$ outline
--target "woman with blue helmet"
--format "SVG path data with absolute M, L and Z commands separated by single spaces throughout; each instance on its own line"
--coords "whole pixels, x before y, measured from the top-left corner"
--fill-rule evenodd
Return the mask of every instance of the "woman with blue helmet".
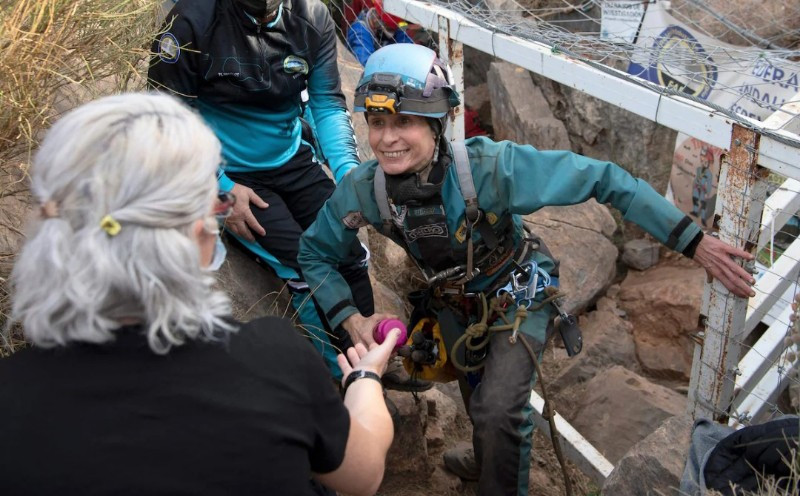
M 369 59 L 355 95 L 355 112 L 366 112 L 370 145 L 377 159 L 362 164 L 348 174 L 302 238 L 299 259 L 303 272 L 333 326 L 342 323 L 355 342 L 372 343 L 372 329 L 384 315 L 360 316 L 345 282 L 336 270 L 358 228 L 370 224 L 402 246 L 419 267 L 431 287 L 423 297 L 418 296 L 412 321 L 423 314 L 436 322 L 452 363 L 472 372 L 457 374 L 474 428 L 474 458 L 470 450 L 452 450 L 445 454 L 445 465 L 463 478 L 479 479 L 479 494 L 527 494 L 533 423 L 528 398 L 535 379 L 535 367 L 525 346 L 510 343 L 509 333 L 491 332 L 486 353 L 466 350 L 459 337 L 481 320 L 490 326 L 512 321 L 517 307 L 528 305 L 527 318 L 521 321 L 518 337 L 540 358 L 555 311 L 544 289 L 547 281 L 554 285 L 558 264 L 539 241 L 524 230 L 521 217 L 549 205 L 576 204 L 595 197 L 599 203 L 609 203 L 671 249 L 693 257 L 737 296 L 753 296 L 753 278 L 732 259 L 752 256 L 702 233 L 701 229 L 642 180 L 633 177 L 617 165 L 587 158 L 568 151 L 539 151 L 530 146 L 475 137 L 463 143 L 449 143 L 443 136 L 448 114 L 460 102 L 447 68 L 430 49 L 415 45 L 390 45 L 375 52 Z M 481 298 L 504 293 L 505 288 L 515 301 L 505 309 L 482 310 Z

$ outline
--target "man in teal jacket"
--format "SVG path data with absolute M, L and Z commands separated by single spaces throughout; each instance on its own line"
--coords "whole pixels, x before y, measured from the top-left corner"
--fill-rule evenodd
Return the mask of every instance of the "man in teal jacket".
M 515 304 L 507 306 L 504 316 L 513 322 L 518 304 L 530 308 L 520 326 L 518 339 L 525 341 L 540 358 L 555 309 L 547 300 L 545 286 L 554 286 L 558 264 L 540 243 L 524 231 L 521 216 L 550 205 L 570 205 L 594 198 L 601 203 L 609 203 L 668 247 L 694 258 L 738 296 L 751 296 L 754 279 L 731 258 L 751 256 L 708 235 L 642 180 L 633 177 L 618 166 L 565 151 L 539 151 L 530 146 L 478 137 L 466 140 L 466 160 L 457 158 L 460 148 L 442 137 L 448 113 L 459 101 L 446 68 L 429 49 L 416 45 L 390 45 L 379 50 L 370 58 L 356 92 L 355 111 L 367 111 L 370 145 L 378 159 L 360 165 L 344 178 L 302 239 L 298 260 L 318 302 L 334 325 L 342 324 L 355 342 L 372 343 L 372 328 L 386 315 L 361 316 L 346 283 L 336 270 L 360 226 L 373 225 L 406 249 L 430 284 L 430 290 L 417 309 L 437 320 L 448 351 L 453 348 L 452 338 L 483 317 L 477 300 L 482 293 L 490 297 L 503 292 L 511 279 L 528 282 L 527 293 L 514 293 Z M 456 347 L 452 360 L 483 370 L 459 375 L 459 382 L 473 425 L 474 458 L 466 449 L 446 453 L 445 466 L 465 479 L 479 479 L 479 494 L 527 494 L 533 420 L 528 398 L 535 379 L 535 367 L 526 348 L 510 342 L 508 333 L 492 332 L 485 356 Z M 493 310 L 487 324 L 503 324 L 502 316 Z

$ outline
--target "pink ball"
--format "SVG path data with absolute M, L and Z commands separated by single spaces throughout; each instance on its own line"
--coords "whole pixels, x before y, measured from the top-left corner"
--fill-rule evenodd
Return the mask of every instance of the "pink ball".
M 400 329 L 400 335 L 396 344 L 395 349 L 398 349 L 405 344 L 407 337 L 407 329 L 404 323 L 397 319 L 383 319 L 375 328 L 373 334 L 375 341 L 379 344 L 383 343 L 386 337 L 391 330 L 396 329 Z

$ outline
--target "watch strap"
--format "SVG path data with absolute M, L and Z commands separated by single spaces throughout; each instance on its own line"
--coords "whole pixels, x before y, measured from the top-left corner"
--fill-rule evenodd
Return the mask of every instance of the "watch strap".
M 380 375 L 370 371 L 362 370 L 355 370 L 349 374 L 345 380 L 344 385 L 344 391 L 345 393 L 352 383 L 360 379 L 368 378 L 375 380 L 382 384 Z

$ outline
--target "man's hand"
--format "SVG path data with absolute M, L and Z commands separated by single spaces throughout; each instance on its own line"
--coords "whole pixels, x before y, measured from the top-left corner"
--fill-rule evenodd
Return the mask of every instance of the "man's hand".
M 384 313 L 374 314 L 369 317 L 363 317 L 360 313 L 356 313 L 343 320 L 342 325 L 349 334 L 352 340 L 354 345 L 361 343 L 367 348 L 374 343 L 373 332 L 375 328 L 381 320 L 398 317 L 394 315 Z
M 256 206 L 260 208 L 267 208 L 269 205 L 254 192 L 251 188 L 235 183 L 232 192 L 236 199 L 232 212 L 225 222 L 225 226 L 235 234 L 250 241 L 255 240 L 251 230 L 262 236 L 266 234 L 265 230 L 258 222 L 252 212 L 250 205 L 251 201 Z
M 755 291 L 751 288 L 755 281 L 752 275 L 734 261 L 734 257 L 742 258 L 746 260 L 751 260 L 755 257 L 749 253 L 734 247 L 710 235 L 704 235 L 696 249 L 694 257 L 705 269 L 709 277 L 717 278 L 730 292 L 737 296 L 746 298 L 755 296 Z

